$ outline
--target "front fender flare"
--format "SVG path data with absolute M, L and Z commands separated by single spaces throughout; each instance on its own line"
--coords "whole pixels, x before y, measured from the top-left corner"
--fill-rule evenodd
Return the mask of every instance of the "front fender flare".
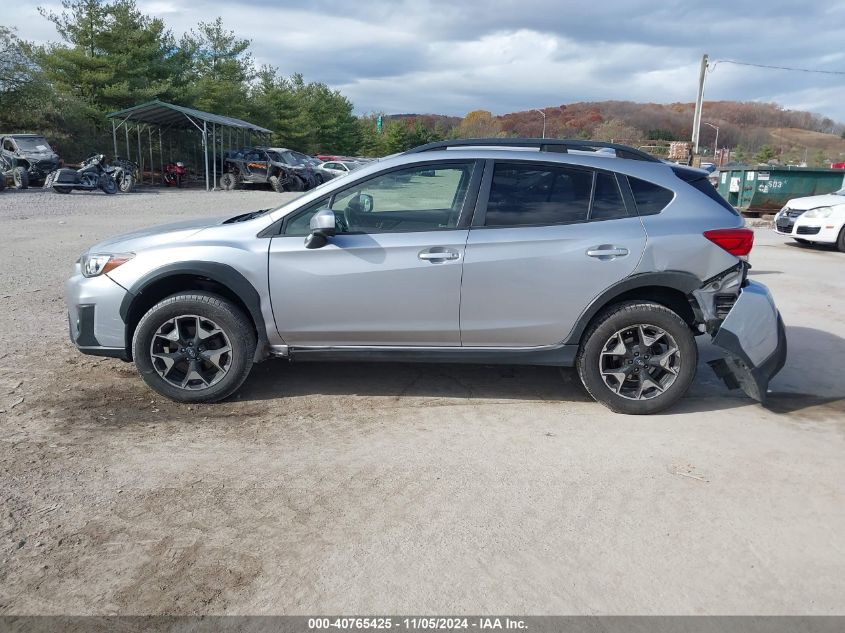
M 268 347 L 268 339 L 265 322 L 262 315 L 260 295 L 251 282 L 233 267 L 222 263 L 202 261 L 187 261 L 164 265 L 148 273 L 133 283 L 122 300 L 119 311 L 120 316 L 127 328 L 128 337 L 129 318 L 134 304 L 142 293 L 153 284 L 166 278 L 186 275 L 205 278 L 224 286 L 237 296 L 246 307 L 255 325 L 259 341 L 258 351 Z

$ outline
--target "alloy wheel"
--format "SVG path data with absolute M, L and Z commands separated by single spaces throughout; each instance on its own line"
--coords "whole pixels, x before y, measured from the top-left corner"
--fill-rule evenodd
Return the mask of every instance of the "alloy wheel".
M 600 374 L 607 387 L 619 396 L 633 400 L 645 400 L 653 398 L 665 392 L 675 381 L 679 373 L 681 363 L 680 350 L 673 337 L 660 327 L 647 324 L 637 324 L 617 331 L 608 339 L 602 348 L 599 361 Z
M 151 361 L 155 370 L 165 381 L 178 388 L 189 390 L 198 390 L 205 389 L 219 382 L 228 372 L 232 364 L 232 346 L 225 332 L 213 321 L 201 316 L 188 314 L 179 316 L 166 321 L 158 328 L 153 336 L 150 348 Z

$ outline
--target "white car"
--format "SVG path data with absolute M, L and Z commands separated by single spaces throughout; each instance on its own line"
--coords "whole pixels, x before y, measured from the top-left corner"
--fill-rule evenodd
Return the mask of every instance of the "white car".
M 327 161 L 322 164 L 321 168 L 336 177 L 343 176 L 361 167 L 360 163 L 352 161 Z
M 791 237 L 801 244 L 827 244 L 836 245 L 839 251 L 845 252 L 845 187 L 833 193 L 794 199 L 790 200 L 775 216 L 773 228 L 777 234 Z

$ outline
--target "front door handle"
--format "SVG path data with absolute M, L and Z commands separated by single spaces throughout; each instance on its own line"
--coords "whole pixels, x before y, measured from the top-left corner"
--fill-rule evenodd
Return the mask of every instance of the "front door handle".
M 455 260 L 459 258 L 459 253 L 455 251 L 450 250 L 440 247 L 434 247 L 434 248 L 422 251 L 418 255 L 419 259 L 435 263 L 450 260 Z
M 603 260 L 609 260 L 614 258 L 627 256 L 629 253 L 628 249 L 619 246 L 609 245 L 600 245 L 588 248 L 585 255 L 596 258 Z

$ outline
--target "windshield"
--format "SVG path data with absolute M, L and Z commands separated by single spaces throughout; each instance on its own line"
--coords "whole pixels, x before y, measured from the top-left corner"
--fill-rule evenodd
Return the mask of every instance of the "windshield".
M 288 151 L 283 154 L 288 164 L 297 165 L 305 165 L 304 161 L 300 158 L 293 152 Z
M 24 151 L 38 151 L 43 152 L 48 151 L 52 151 L 50 146 L 44 137 L 15 137 L 14 139 L 19 148 Z

